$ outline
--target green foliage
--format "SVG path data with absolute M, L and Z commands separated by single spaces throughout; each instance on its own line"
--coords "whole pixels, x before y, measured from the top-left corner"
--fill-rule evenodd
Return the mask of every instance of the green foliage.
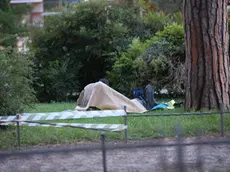
M 77 8 L 70 9 L 71 12 L 64 12 L 57 16 L 52 16 L 45 18 L 44 24 L 44 28 L 38 28 L 32 32 L 32 49 L 34 52 L 35 57 L 36 71 L 35 75 L 37 79 L 35 83 L 39 99 L 45 98 L 47 100 L 60 100 L 66 98 L 66 94 L 71 93 L 71 90 L 80 91 L 84 86 L 90 82 L 94 82 L 104 75 L 105 71 L 108 70 L 113 62 L 118 50 L 123 49 L 123 47 L 118 45 L 119 41 L 125 44 L 124 34 L 128 31 L 119 21 L 119 18 L 115 19 L 116 16 L 113 9 L 108 7 L 107 2 L 90 2 L 80 3 Z
M 66 61 L 62 61 L 62 62 L 58 61 L 58 60 L 50 62 L 47 67 L 47 68 L 44 69 L 36 67 L 36 75 L 34 78 L 34 88 L 41 88 L 36 90 L 37 91 L 36 93 L 37 95 L 40 99 L 40 101 L 45 101 L 48 99 L 53 99 L 58 101 L 63 100 L 68 100 L 68 98 L 78 90 L 79 86 L 77 81 L 79 80 L 78 75 L 74 75 L 73 70 L 79 71 L 79 67 L 77 63 L 76 65 L 77 66 L 72 66 L 68 58 Z
M 170 17 L 171 16 L 164 13 L 158 9 L 156 4 L 151 2 L 149 2 L 145 0 L 138 0 L 138 4 L 139 4 L 142 10 L 143 19 L 146 24 L 151 26 L 150 27 L 151 33 L 155 33 L 154 34 L 158 31 L 162 30 L 164 27 L 165 26 L 173 22 L 174 20 L 174 18 Z
M 153 43 L 153 44 L 141 57 L 145 64 L 145 68 L 142 68 L 142 74 L 149 80 L 153 83 L 157 90 L 164 88 L 166 88 L 171 91 L 176 92 L 182 92 L 181 85 L 183 84 L 184 70 L 184 63 L 185 59 L 184 50 L 184 30 L 182 25 L 173 24 L 165 27 L 163 31 L 157 32 L 155 38 L 156 42 Z
M 181 91 L 180 85 L 183 83 L 183 74 L 184 52 L 184 39 L 183 26 L 176 24 L 172 24 L 165 27 L 164 30 L 157 32 L 155 36 L 149 40 L 142 44 L 138 39 L 134 39 L 130 47 L 126 52 L 122 53 L 115 63 L 111 72 L 108 72 L 108 77 L 112 81 L 110 81 L 117 90 L 127 95 L 130 95 L 132 89 L 138 87 L 143 87 L 150 82 L 153 83 L 156 89 L 161 89 L 164 87 L 170 89 L 174 91 Z
M 149 14 L 144 17 L 145 21 L 151 25 L 151 29 L 153 33 L 154 33 L 163 29 L 164 27 L 165 26 L 171 22 L 171 21 L 168 15 L 167 15 L 162 12 L 150 12 Z
M 183 84 L 184 70 L 184 63 L 185 59 L 184 50 L 184 30 L 182 25 L 173 24 L 165 27 L 163 31 L 157 32 L 155 38 L 156 42 L 153 43 L 153 44 L 141 57 L 145 64 L 143 69 L 142 67 L 142 73 L 146 78 L 146 80 L 150 80 L 156 88 L 158 90 L 166 87 L 169 91 L 178 92 L 182 92 L 181 85 Z
M 29 5 L 19 5 L 12 7 L 9 6 L 9 2 L 3 1 L 0 5 L 0 45 L 5 47 L 10 46 L 15 46 L 16 40 L 17 37 L 26 35 L 27 30 L 27 26 L 26 24 L 22 22 L 24 15 L 28 13 L 31 8 L 31 6 Z
M 1 65 L 0 72 L 0 114 L 3 115 L 14 115 L 19 112 L 22 112 L 25 107 L 35 100 L 33 95 L 34 93 L 33 89 L 31 88 L 32 82 L 32 65 L 31 61 L 27 56 L 20 54 L 16 52 L 12 49 L 11 48 L 7 48 L 7 49 L 0 51 L 0 67 Z
M 118 56 L 118 58 L 113 66 L 112 70 L 110 72 L 106 72 L 109 79 L 112 84 L 112 86 L 120 92 L 126 95 L 130 95 L 132 89 L 136 87 L 140 83 L 138 80 L 138 66 L 136 62 L 137 57 L 141 55 L 145 50 L 148 46 L 148 43 L 141 43 L 139 39 L 134 39 L 131 44 L 127 51 L 123 52 L 119 58 Z
M 143 17 L 140 17 L 140 6 L 134 6 L 131 8 L 126 4 L 118 4 L 105 1 L 89 1 L 80 3 L 76 6 L 70 6 L 62 11 L 59 15 L 45 17 L 43 28 L 37 27 L 32 30 L 31 35 L 32 43 L 30 48 L 34 55 L 35 70 L 34 79 L 34 87 L 37 93 L 37 96 L 40 101 L 56 101 L 66 100 L 68 96 L 80 91 L 87 84 L 97 81 L 106 75 L 106 71 L 108 71 L 108 79 L 112 81 L 114 88 L 128 95 L 131 89 L 137 86 L 142 86 L 153 79 L 151 74 L 145 76 L 143 71 L 146 67 L 145 62 L 142 58 L 146 50 L 156 42 L 159 54 L 154 56 L 162 57 L 162 60 L 156 59 L 151 61 L 154 67 L 149 67 L 148 73 L 158 70 L 157 67 L 161 69 L 169 69 L 163 60 L 163 56 L 170 56 L 165 51 L 161 53 L 160 50 L 166 50 L 161 46 L 170 46 L 174 51 L 177 47 L 180 50 L 179 46 L 183 44 L 180 36 L 183 32 L 176 26 L 180 24 L 180 17 L 179 13 L 174 15 L 167 15 L 162 12 L 158 11 L 155 5 L 148 4 L 144 4 L 145 11 Z
M 10 0 L 1 0 L 0 3 L 0 10 L 3 11 L 8 11 L 10 8 Z
M 168 14 L 164 12 L 162 12 L 162 10 L 158 8 L 156 4 L 160 4 L 159 3 L 157 0 L 155 3 L 151 2 L 151 3 L 145 0 L 139 0 L 138 3 L 139 3 L 142 10 L 143 18 L 143 19 L 147 25 L 150 25 L 151 31 L 151 33 L 155 33 L 164 29 L 164 27 L 170 24 L 176 23 L 179 24 L 183 24 L 183 17 L 181 12 L 179 11 L 174 13 L 170 13 Z
M 166 13 L 172 13 L 180 11 L 182 8 L 183 0 L 153 0 L 153 2 L 157 4 L 158 8 Z
M 184 21 L 182 12 L 176 12 L 172 14 L 171 13 L 170 17 L 173 22 L 178 24 L 183 25 Z
M 184 33 L 183 26 L 181 25 L 179 25 L 175 23 L 170 25 L 169 25 L 165 27 L 163 31 L 157 32 L 155 37 L 156 37 L 157 41 L 158 40 L 164 39 L 172 43 L 173 45 L 178 46 L 182 45 L 184 42 Z
M 10 7 L 10 3 L 9 0 L 1 0 L 0 5 L 0 48 L 1 46 L 0 55 L 0 115 L 14 115 L 19 112 L 22 112 L 25 107 L 35 100 L 34 91 L 31 86 L 32 86 L 32 62 L 29 58 L 29 54 L 25 55 L 21 54 L 16 51 L 16 41 L 19 36 L 25 35 L 27 30 L 26 25 L 22 23 L 22 19 L 24 14 L 30 9 L 30 6 L 18 5 L 14 7 Z
M 156 3 L 150 2 L 147 0 L 138 0 L 137 2 L 142 9 L 145 15 L 147 13 L 148 15 L 148 12 L 155 12 L 159 11 L 158 7 L 157 7 Z
M 76 8 L 74 6 L 64 11 L 59 15 L 53 16 L 49 16 L 44 19 L 44 28 L 36 27 L 31 34 L 32 43 L 31 45 L 31 49 L 34 53 L 35 71 L 36 71 L 35 76 L 36 79 L 34 83 L 38 98 L 43 101 L 60 100 L 66 99 L 66 94 L 71 94 L 72 91 L 79 92 L 83 87 L 91 82 L 94 82 L 105 76 L 105 72 L 110 70 L 115 61 L 118 54 L 126 49 L 130 43 L 133 37 L 140 37 L 140 39 L 145 39 L 151 36 L 150 30 L 143 24 L 144 22 L 140 19 L 135 11 L 137 9 L 124 6 L 119 8 L 114 4 L 110 4 L 105 1 L 90 1 L 79 3 Z M 58 67 L 56 66 L 56 62 L 58 63 Z
M 118 20 L 119 22 L 120 23 L 127 28 L 126 39 L 128 39 L 130 44 L 130 39 L 132 38 L 139 37 L 142 41 L 147 39 L 151 37 L 156 32 L 153 32 L 152 25 L 144 20 L 143 19 L 140 15 L 140 8 L 137 4 L 136 6 L 135 4 L 130 7 L 130 5 L 124 4 L 117 5 L 115 4 L 111 4 L 112 9 L 113 7 L 114 13 L 113 11 L 114 18 Z

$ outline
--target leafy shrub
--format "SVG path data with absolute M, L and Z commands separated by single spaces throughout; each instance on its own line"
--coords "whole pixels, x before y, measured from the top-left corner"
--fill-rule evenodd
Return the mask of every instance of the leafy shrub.
M 184 47 L 184 30 L 182 25 L 172 24 L 165 27 L 163 31 L 157 32 L 154 38 L 156 40 L 153 44 L 141 57 L 145 65 L 143 66 L 148 66 L 141 74 L 145 74 L 146 80 L 151 81 L 158 91 L 159 89 L 165 88 L 172 92 L 181 93 L 182 89 L 181 85 L 183 84 L 184 74 L 184 64 L 185 60 Z
M 154 42 L 152 46 L 140 57 L 142 60 L 144 64 L 142 68 L 139 70 L 141 70 L 142 78 L 144 78 L 149 81 L 155 86 L 156 90 L 161 90 L 159 89 L 165 88 L 173 92 L 177 92 L 177 93 L 182 91 L 181 86 L 182 83 L 183 85 L 184 69 L 184 54 L 183 50 L 185 45 L 181 44 L 180 46 L 176 46 L 170 42 L 164 39 L 161 39 L 155 42 Z
M 144 18 L 147 23 L 151 25 L 151 31 L 154 33 L 163 29 L 164 27 L 165 26 L 169 24 L 170 22 L 171 24 L 171 21 L 169 17 L 169 16 L 162 12 L 149 12 L 151 13 L 147 13 L 149 14 L 144 17 L 146 18 Z
M 25 55 L 19 53 L 12 47 L 16 47 L 16 43 L 17 37 L 26 35 L 27 31 L 26 25 L 21 22 L 24 14 L 25 14 L 31 9 L 31 5 L 19 5 L 12 7 L 10 5 L 10 0 L 1 0 L 0 5 L 0 115 L 14 115 L 19 112 L 22 112 L 24 108 L 34 102 L 35 98 L 34 94 L 34 90 L 32 88 L 32 62 L 30 58 L 29 54 Z
M 134 39 L 128 49 L 120 55 L 113 66 L 112 70 L 109 72 L 107 72 L 107 76 L 111 82 L 113 87 L 119 91 L 120 92 L 128 96 L 135 87 L 141 86 L 142 82 L 139 81 L 140 77 L 139 78 L 140 74 L 139 67 L 143 64 L 136 58 L 138 57 L 144 53 L 147 48 L 151 46 L 151 45 L 154 41 L 154 39 L 148 40 L 147 41 L 143 43 L 138 39 Z
M 184 31 L 183 26 L 175 23 L 170 25 L 169 25 L 164 28 L 164 30 L 156 33 L 155 39 L 158 40 L 164 39 L 176 46 L 181 46 L 184 42 Z
M 6 48 L 8 49 L 2 50 L 0 52 L 0 67 L 1 65 L 0 72 L 0 114 L 3 115 L 14 115 L 19 112 L 22 112 L 24 108 L 32 103 L 35 99 L 34 95 L 34 91 L 31 86 L 32 86 L 32 64 L 30 59 L 24 55 L 21 54 L 16 52 L 11 48 Z
M 184 21 L 182 12 L 176 12 L 170 15 L 170 19 L 175 23 L 180 24 L 178 25 L 183 25 L 184 23 Z
M 118 11 L 114 6 L 109 6 L 108 2 L 102 1 L 98 2 L 94 1 L 88 1 L 90 2 L 79 3 L 78 7 L 74 7 L 67 12 L 63 12 L 59 15 L 55 16 L 49 16 L 44 19 L 44 28 L 37 28 L 32 31 L 31 38 L 32 40 L 31 49 L 34 53 L 35 71 L 36 71 L 35 75 L 36 79 L 34 83 L 38 98 L 43 101 L 58 100 L 66 100 L 66 94 L 73 92 L 71 91 L 79 92 L 83 87 L 91 82 L 97 81 L 105 75 L 105 71 L 110 70 L 112 65 L 114 62 L 117 54 L 125 49 L 131 41 L 126 37 L 129 33 L 127 27 L 122 22 L 123 20 L 121 15 L 120 17 Z
M 113 3 L 106 1 L 90 1 L 80 3 L 76 6 L 73 6 L 63 10 L 61 14 L 53 16 L 48 16 L 44 18 L 43 28 L 37 27 L 32 31 L 31 36 L 32 41 L 31 48 L 34 54 L 35 71 L 34 78 L 34 87 L 37 93 L 37 98 L 41 101 L 62 100 L 66 100 L 69 94 L 80 91 L 87 84 L 97 81 L 106 75 L 106 71 L 110 71 L 108 75 L 118 90 L 128 93 L 131 88 L 143 83 L 138 81 L 142 63 L 143 62 L 134 60 L 140 56 L 158 39 L 163 39 L 161 35 L 152 36 L 158 31 L 163 29 L 173 21 L 169 16 L 155 10 L 146 13 L 143 18 L 139 16 L 139 6 L 130 7 L 126 5 Z M 120 78 L 128 78 L 128 80 L 124 79 L 120 82 Z M 132 46 L 128 47 L 132 40 L 133 40 Z M 143 82 L 145 81 L 145 77 L 143 77 Z M 167 36 L 167 33 L 163 33 Z
M 154 3 L 156 3 L 158 8 L 163 11 L 167 13 L 173 13 L 181 10 L 183 6 L 183 0 L 153 0 Z
M 111 72 L 108 72 L 108 77 L 109 77 L 114 88 L 123 93 L 127 95 L 130 95 L 132 89 L 138 87 L 143 87 L 150 82 L 153 83 L 156 89 L 161 89 L 164 87 L 172 90 L 173 91 L 181 91 L 180 85 L 183 83 L 183 74 L 184 52 L 184 39 L 183 26 L 177 24 L 173 24 L 165 27 L 163 31 L 157 32 L 155 36 L 149 40 L 142 44 L 139 40 L 133 40 L 133 41 L 129 49 L 120 56 L 115 63 Z
M 79 67 L 80 67 L 77 63 L 76 66 L 71 65 L 68 59 L 65 61 L 61 62 L 57 60 L 49 63 L 48 67 L 44 69 L 36 68 L 36 69 L 41 71 L 36 71 L 37 73 L 36 77 L 34 77 L 34 88 L 38 88 L 36 94 L 40 101 L 52 100 L 58 100 L 56 101 L 64 100 L 68 101 L 68 98 L 72 95 L 78 90 L 79 86 L 77 80 L 78 82 L 78 76 L 73 73 L 74 70 L 79 71 Z M 44 85 L 39 85 L 40 83 Z
M 121 4 L 119 5 L 113 6 L 115 11 L 116 17 L 116 18 L 120 20 L 118 21 L 127 28 L 127 31 L 126 38 L 130 39 L 138 37 L 141 41 L 143 41 L 150 38 L 155 34 L 156 30 L 156 28 L 154 32 L 154 29 L 152 27 L 153 25 L 149 22 L 145 21 L 143 17 L 140 16 L 140 7 L 137 3 L 137 5 L 133 4 L 131 8 L 129 4 L 129 6 L 125 4 Z
M 79 3 L 75 8 L 75 6 L 64 9 L 61 14 L 53 16 L 48 16 L 44 18 L 43 28 L 37 27 L 32 30 L 31 35 L 32 43 L 30 49 L 34 52 L 35 74 L 34 87 L 37 93 L 37 96 L 40 101 L 62 100 L 66 100 L 66 95 L 72 94 L 72 92 L 79 92 L 86 85 L 92 82 L 98 81 L 101 78 L 105 77 L 106 71 L 110 71 L 119 54 L 126 50 L 133 39 L 138 37 L 140 41 L 140 44 L 154 35 L 153 29 L 151 27 L 152 25 L 139 16 L 139 7 L 137 6 L 131 7 L 126 4 L 118 4 L 106 1 L 90 1 Z
M 23 24 L 22 19 L 23 21 L 23 16 L 29 12 L 31 8 L 31 6 L 29 5 L 19 5 L 11 7 L 10 6 L 10 1 L 8 0 L 4 0 L 0 2 L 0 46 L 5 46 L 3 47 L 11 46 L 15 46 L 16 40 L 16 39 L 18 36 L 22 36 L 26 34 L 27 30 L 26 24 Z
M 158 0 L 154 0 L 157 2 L 149 2 L 145 0 L 139 0 L 139 3 L 142 9 L 143 17 L 144 20 L 147 25 L 150 25 L 151 34 L 152 33 L 156 34 L 155 33 L 160 31 L 164 29 L 164 27 L 170 24 L 175 23 L 179 24 L 183 24 L 183 17 L 181 12 L 179 11 L 172 13 L 166 14 L 168 13 L 163 12 L 159 5 L 160 2 L 156 1 Z M 182 1 L 180 0 L 175 0 L 178 1 Z

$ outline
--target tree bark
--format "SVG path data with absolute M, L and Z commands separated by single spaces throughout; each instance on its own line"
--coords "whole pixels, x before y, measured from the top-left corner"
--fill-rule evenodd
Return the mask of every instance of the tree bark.
M 186 59 L 186 63 L 185 94 L 185 108 L 197 110 L 204 109 L 218 109 L 222 103 L 225 109 L 229 109 L 229 67 L 228 44 L 228 19 L 227 6 L 228 0 L 184 0 L 184 12 L 185 34 Z

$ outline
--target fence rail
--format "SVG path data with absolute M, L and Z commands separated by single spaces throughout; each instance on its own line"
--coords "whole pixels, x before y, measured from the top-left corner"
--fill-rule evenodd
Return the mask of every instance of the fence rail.
M 230 145 L 230 140 L 217 140 L 213 141 L 204 141 L 186 142 L 182 142 L 164 143 L 160 142 L 154 143 L 147 142 L 141 143 L 132 144 L 126 143 L 128 144 L 123 143 L 119 143 L 115 145 L 106 145 L 103 147 L 107 150 L 129 149 L 144 148 L 150 148 L 175 147 L 180 146 L 207 145 Z M 25 151 L 19 150 L 8 152 L 10 151 L 4 152 L 5 151 L 0 152 L 0 158 L 6 158 L 12 156 L 16 156 L 41 155 L 48 154 L 63 153 L 63 154 L 76 152 L 95 151 L 101 151 L 102 149 L 102 145 L 97 144 L 99 145 L 86 146 L 82 146 L 71 148 L 61 148 L 49 149 L 35 150 Z M 101 133 L 101 141 L 105 141 L 106 137 L 102 137 L 106 135 L 102 134 Z
M 23 113 L 22 117 L 21 115 L 11 116 L 0 116 L 0 125 L 8 125 L 14 123 L 17 127 L 17 132 L 18 144 L 19 150 L 21 145 L 20 140 L 20 125 L 29 126 L 43 126 L 68 127 L 84 129 L 88 129 L 100 131 L 111 132 L 119 132 L 124 130 L 124 136 L 126 144 L 128 140 L 128 118 L 133 117 L 157 117 L 180 116 L 188 116 L 211 115 L 220 115 L 220 135 L 224 138 L 224 115 L 228 114 L 229 116 L 230 112 L 224 111 L 222 105 L 219 112 L 197 112 L 175 113 L 152 114 L 147 113 L 139 114 L 126 114 L 126 106 L 124 106 L 124 110 L 113 110 L 98 111 L 76 112 L 73 111 L 69 112 L 62 112 L 40 113 Z M 78 123 L 72 124 L 57 123 L 45 122 L 41 122 L 38 120 L 50 120 L 54 119 L 58 120 L 67 119 L 93 118 L 100 118 L 103 117 L 124 117 L 124 124 L 110 124 L 106 125 L 102 124 L 76 124 Z
M 127 130 L 127 119 L 126 106 L 124 106 L 124 110 L 113 110 L 91 111 L 66 111 L 60 112 L 38 113 L 23 113 L 22 115 L 18 114 L 15 116 L 0 116 L 0 126 L 3 125 L 3 126 L 8 125 L 16 125 L 17 129 L 17 134 L 18 148 L 20 149 L 21 145 L 20 138 L 20 126 L 22 125 L 32 127 L 38 126 L 43 127 L 66 127 L 84 129 L 101 131 L 110 132 L 120 132 L 124 130 L 125 134 L 125 141 L 127 142 L 128 133 Z M 93 118 L 101 118 L 104 117 L 124 117 L 124 125 L 120 124 L 92 124 L 66 123 L 60 123 L 42 122 L 40 121 L 61 120 L 72 119 Z
M 77 152 L 101 151 L 102 153 L 102 164 L 103 170 L 104 172 L 108 172 L 107 159 L 107 151 L 112 150 L 128 149 L 149 148 L 161 148 L 176 147 L 177 151 L 176 155 L 178 160 L 177 165 L 177 171 L 184 172 L 186 168 L 186 164 L 184 162 L 184 155 L 183 157 L 184 152 L 183 147 L 189 146 L 216 145 L 230 145 L 230 140 L 222 140 L 202 141 L 184 142 L 182 136 L 181 138 L 181 134 L 177 132 L 178 139 L 175 141 L 171 143 L 166 143 L 161 141 L 155 142 L 149 142 L 151 141 L 140 143 L 132 144 L 128 143 L 110 144 L 106 144 L 105 139 L 106 141 L 106 133 L 102 132 L 101 135 L 101 144 L 86 146 L 82 146 L 70 148 L 66 148 L 44 149 L 37 150 L 23 151 L 6 151 L 0 152 L 0 160 L 2 160 L 12 156 L 21 157 L 26 157 L 36 155 L 60 154 L 76 153 Z M 197 167 L 201 167 L 203 166 L 199 152 L 198 152 L 196 165 Z M 164 160 L 162 159 L 162 164 L 165 164 Z M 161 156 L 164 157 L 163 153 Z
M 185 171 L 184 159 L 183 154 L 183 147 L 189 146 L 216 145 L 230 145 L 230 140 L 228 140 L 202 141 L 184 142 L 182 135 L 182 127 L 177 124 L 176 129 L 177 140 L 173 142 L 169 143 L 160 141 L 156 142 L 147 142 L 131 144 L 129 142 L 127 143 L 128 134 L 128 130 L 125 130 L 125 133 L 126 143 L 119 143 L 115 145 L 113 144 L 106 144 L 106 139 L 107 131 L 103 131 L 101 134 L 101 143 L 94 145 L 77 147 L 69 148 L 62 148 L 48 149 L 36 150 L 24 151 L 20 150 L 14 151 L 4 151 L 0 152 L 0 159 L 5 158 L 12 156 L 18 156 L 20 157 L 33 155 L 56 154 L 56 153 L 63 154 L 76 152 L 93 151 L 102 151 L 102 161 L 103 171 L 106 172 L 108 171 L 107 162 L 107 151 L 112 150 L 126 149 L 149 148 L 156 148 L 173 147 L 177 147 L 178 169 L 179 172 Z M 124 118 L 124 126 L 128 126 L 128 118 L 133 117 L 157 117 L 176 116 L 180 116 L 203 115 L 220 115 L 220 131 L 222 138 L 224 135 L 224 114 L 230 114 L 230 112 L 224 112 L 222 108 L 221 108 L 220 112 L 202 112 L 180 113 L 176 113 L 154 114 L 136 114 L 118 115 Z M 20 148 L 20 130 L 19 125 L 20 127 L 20 119 L 18 114 L 14 122 L 16 122 L 17 128 L 17 134 L 19 139 L 18 142 Z M 200 163 L 200 159 L 199 157 L 198 165 L 202 166 L 202 163 Z M 35 123 L 39 123 L 37 120 Z M 4 122 L 6 121 L 1 121 Z

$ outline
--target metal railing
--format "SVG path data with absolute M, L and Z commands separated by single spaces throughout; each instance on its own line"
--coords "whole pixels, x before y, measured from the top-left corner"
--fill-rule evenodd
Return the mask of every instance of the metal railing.
M 94 145 L 78 147 L 70 148 L 65 148 L 47 149 L 27 151 L 23 151 L 19 150 L 15 151 L 6 151 L 0 152 L 0 160 L 12 156 L 18 156 L 20 157 L 34 155 L 38 155 L 62 153 L 69 153 L 87 151 L 102 151 L 102 164 L 104 172 L 108 172 L 109 167 L 107 165 L 107 151 L 113 150 L 126 149 L 150 148 L 152 148 L 176 147 L 177 151 L 176 155 L 178 160 L 177 165 L 177 171 L 186 171 L 186 165 L 184 162 L 184 156 L 183 147 L 197 145 L 195 146 L 210 145 L 230 145 L 230 140 L 201 141 L 183 142 L 182 129 L 181 125 L 177 125 L 176 128 L 177 141 L 172 143 L 162 142 L 161 141 L 157 142 L 146 142 L 135 144 L 130 144 L 128 141 L 128 130 L 125 130 L 125 143 L 121 143 L 114 145 L 106 144 L 106 136 L 108 133 L 104 131 L 102 132 L 100 137 L 101 141 L 100 145 Z M 224 138 L 224 114 L 230 114 L 230 112 L 226 112 L 221 108 L 220 112 L 202 112 L 180 113 L 175 113 L 153 114 L 130 114 L 122 116 L 124 119 L 124 125 L 128 125 L 128 118 L 143 117 L 161 117 L 176 116 L 211 115 L 220 115 L 220 135 Z M 202 163 L 202 159 L 199 154 L 197 157 L 198 160 L 196 164 L 201 169 L 203 165 Z M 17 133 L 19 139 L 20 137 L 19 122 L 17 122 Z M 17 141 L 20 147 L 20 140 Z M 200 135 L 198 132 L 197 136 L 199 137 Z M 162 164 L 166 164 L 163 161 Z M 19 120 L 19 115 L 18 118 Z M 160 155 L 163 156 L 165 155 Z
M 217 112 L 193 112 L 177 113 L 165 113 L 161 114 L 163 113 L 156 114 L 158 113 L 151 114 L 147 113 L 139 114 L 128 114 L 127 117 L 162 117 L 183 116 L 193 116 L 210 115 L 220 115 L 220 133 L 223 138 L 224 136 L 224 114 L 228 114 L 229 116 L 230 112 L 230 111 L 224 111 L 222 103 L 220 106 L 220 110 L 219 112 L 215 111 Z
M 154 113 L 150 114 L 149 113 L 135 114 L 127 114 L 126 111 L 126 106 L 124 106 L 124 113 L 126 115 L 119 115 L 119 117 L 123 117 L 124 122 L 123 125 L 127 127 L 124 130 L 124 139 L 126 144 L 128 140 L 128 118 L 143 117 L 160 117 L 185 116 L 197 116 L 206 115 L 204 116 L 211 115 L 219 115 L 220 117 L 220 133 L 221 137 L 224 137 L 224 114 L 230 114 L 230 112 L 224 111 L 222 107 L 224 106 L 221 106 L 221 108 L 219 112 L 194 112 L 176 113 L 168 113 L 158 114 Z M 20 121 L 16 121 L 17 134 L 18 148 L 20 149 L 21 144 L 20 139 Z M 28 121 L 28 123 L 35 123 L 46 124 L 50 124 L 50 122 L 47 123 L 34 121 Z M 17 115 L 17 120 L 19 120 L 19 115 Z M 99 129 L 102 131 L 103 131 L 103 129 Z M 80 127 L 75 127 L 78 128 L 82 128 Z M 105 130 L 104 130 L 105 132 L 107 131 Z M 83 127 L 82 129 L 84 129 Z M 93 130 L 92 128 L 91 130 Z
M 171 143 L 159 141 L 155 142 L 146 142 L 134 144 L 127 143 L 111 144 L 106 144 L 106 132 L 102 132 L 101 135 L 101 143 L 96 145 L 84 146 L 77 147 L 71 148 L 64 148 L 48 149 L 44 149 L 28 151 L 10 151 L 0 152 L 0 160 L 13 156 L 23 157 L 26 156 L 26 157 L 34 155 L 58 154 L 63 154 L 90 151 L 101 151 L 102 153 L 102 163 L 101 163 L 104 172 L 108 172 L 109 170 L 107 163 L 108 158 L 107 157 L 107 152 L 113 150 L 127 149 L 150 148 L 162 148 L 175 147 L 176 149 L 176 157 L 177 161 L 176 166 L 177 171 L 182 172 L 186 171 L 187 167 L 187 165 L 184 161 L 184 147 L 191 146 L 213 145 L 230 145 L 230 140 L 200 141 L 183 142 L 182 130 L 182 126 L 178 125 L 177 124 L 176 129 L 177 140 Z M 197 163 L 196 161 L 195 165 L 197 168 L 201 169 L 203 166 L 202 158 L 198 150 L 196 157 L 197 155 Z M 162 157 L 161 162 L 161 164 L 166 164 Z M 161 157 L 165 156 L 162 153 Z

